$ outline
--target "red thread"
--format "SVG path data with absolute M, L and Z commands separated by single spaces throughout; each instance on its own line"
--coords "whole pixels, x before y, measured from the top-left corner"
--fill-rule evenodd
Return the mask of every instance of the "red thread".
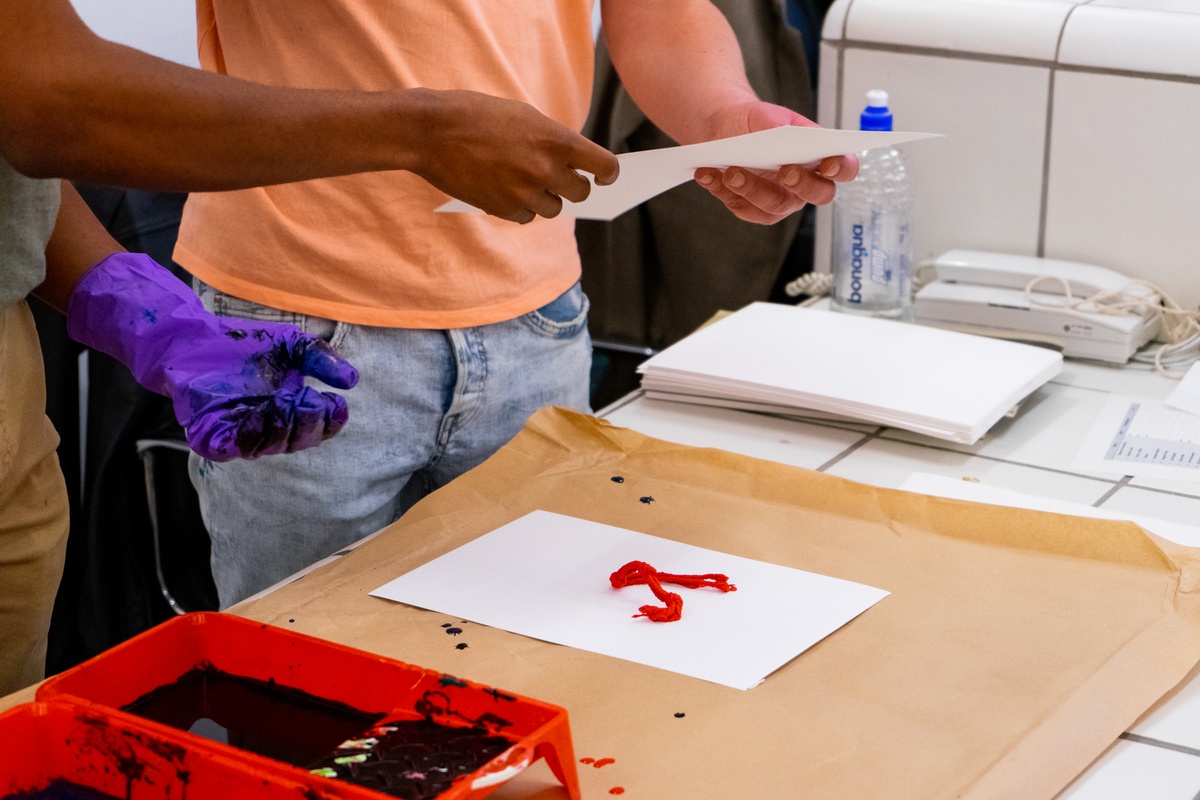
M 736 591 L 736 586 L 728 583 L 728 578 L 725 574 L 682 575 L 660 572 L 647 563 L 639 561 L 631 561 L 610 575 L 610 584 L 617 589 L 632 585 L 647 585 L 658 599 L 665 604 L 665 608 L 646 604 L 638 608 L 641 613 L 632 616 L 636 617 L 644 616 L 655 622 L 666 622 L 675 621 L 681 618 L 683 602 L 681 596 L 663 589 L 662 583 L 670 583 L 689 588 L 711 587 L 724 592 Z

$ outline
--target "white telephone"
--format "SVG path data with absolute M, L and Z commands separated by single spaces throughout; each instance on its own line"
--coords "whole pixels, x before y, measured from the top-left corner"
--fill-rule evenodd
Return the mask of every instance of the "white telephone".
M 918 323 L 1050 346 L 1062 351 L 1064 355 L 1122 364 L 1159 333 L 1159 315 L 1153 310 L 1161 298 L 1150 288 L 1112 270 L 1090 264 L 970 250 L 950 250 L 931 263 L 938 278 L 920 289 L 914 297 L 914 313 Z M 1123 313 L 1110 313 L 1104 305 L 1114 294 L 1139 308 Z M 1093 304 L 1073 302 L 1095 297 Z

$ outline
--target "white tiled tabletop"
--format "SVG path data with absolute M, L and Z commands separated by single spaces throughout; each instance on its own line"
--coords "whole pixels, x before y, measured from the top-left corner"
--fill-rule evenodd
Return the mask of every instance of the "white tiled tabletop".
M 968 480 L 1010 490 L 1192 525 L 1200 525 L 1200 484 L 1079 473 L 1071 469 L 1073 458 L 1109 392 L 1163 400 L 1176 384 L 1145 370 L 1069 362 L 1061 375 L 1030 397 L 1013 419 L 1003 421 L 975 445 L 960 445 L 894 429 L 796 420 L 724 409 L 650 400 L 637 391 L 597 413 L 612 423 L 661 439 L 695 446 L 710 447 L 817 470 L 872 485 L 895 489 L 915 471 Z M 1152 709 L 1058 797 L 1062 800 L 1200 800 L 1200 668 Z

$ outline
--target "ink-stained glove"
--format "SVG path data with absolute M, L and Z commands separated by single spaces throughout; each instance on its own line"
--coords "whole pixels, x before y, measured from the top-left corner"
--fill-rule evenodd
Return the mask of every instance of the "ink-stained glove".
M 71 338 L 122 361 L 143 387 L 172 398 L 176 419 L 185 427 L 189 444 L 199 455 L 217 462 L 296 451 L 312 447 L 335 435 L 348 420 L 347 404 L 341 396 L 304 386 L 304 376 L 312 376 L 340 390 L 355 386 L 359 373 L 324 341 L 292 325 L 218 317 L 207 311 L 190 288 L 146 255 L 121 252 L 107 257 L 82 277 L 68 300 L 67 329 Z

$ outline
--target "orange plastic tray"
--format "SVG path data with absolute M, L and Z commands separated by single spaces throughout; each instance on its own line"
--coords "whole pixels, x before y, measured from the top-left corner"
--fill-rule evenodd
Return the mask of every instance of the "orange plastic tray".
M 231 675 L 267 681 L 366 712 L 381 713 L 386 720 L 430 719 L 442 725 L 461 726 L 473 723 L 513 740 L 512 746 L 438 795 L 438 800 L 478 800 L 541 757 L 575 800 L 580 796 L 567 714 L 561 707 L 283 629 L 216 612 L 186 614 L 162 624 L 46 681 L 37 691 L 37 699 L 76 698 L 105 707 L 114 719 L 123 720 L 163 736 L 182 736 L 192 751 L 208 751 L 226 758 L 239 760 L 255 770 L 306 782 L 314 779 L 324 790 L 350 799 L 377 800 L 384 795 L 344 781 L 312 775 L 307 770 L 132 715 L 122 709 L 155 689 L 168 685 L 197 668 L 211 667 Z

